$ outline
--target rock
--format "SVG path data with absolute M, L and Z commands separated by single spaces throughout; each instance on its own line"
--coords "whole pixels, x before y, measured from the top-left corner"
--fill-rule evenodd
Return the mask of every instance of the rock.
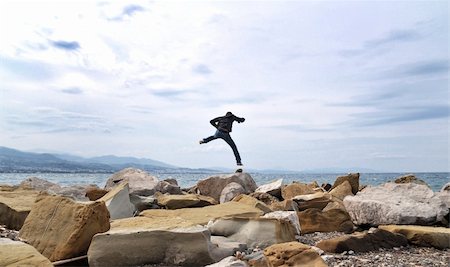
M 91 185 L 73 185 L 62 187 L 58 185 L 56 186 L 52 186 L 45 191 L 51 194 L 54 194 L 71 198 L 74 200 L 81 201 L 89 201 L 89 199 L 86 195 L 86 192 L 96 188 L 98 188 L 98 186 L 94 184 L 89 184 Z
M 279 179 L 260 186 L 255 190 L 255 192 L 262 193 L 267 193 L 278 198 L 282 197 L 281 196 L 281 189 L 283 186 L 283 179 Z
M 352 232 L 354 226 L 348 213 L 344 211 L 339 209 L 335 209 L 329 210 L 324 212 L 318 209 L 309 209 L 304 211 L 298 212 L 298 216 L 302 233 L 303 234 L 318 232 L 331 232 L 335 231 L 344 232 Z
M 295 232 L 296 236 L 301 234 L 301 229 L 297 212 L 293 211 L 273 211 L 275 212 L 271 212 L 264 215 L 263 218 L 275 218 L 279 220 L 283 220 L 289 222 L 295 230 Z
M 322 240 L 315 245 L 326 252 L 335 253 L 341 253 L 345 251 L 364 252 L 371 251 L 375 251 L 381 248 L 389 248 L 405 246 L 409 243 L 403 235 L 399 234 L 395 234 L 385 230 L 379 229 L 372 230 L 366 233 L 359 233 L 351 235 L 347 235 L 326 240 Z
M 231 182 L 224 187 L 220 195 L 220 203 L 224 203 L 230 201 L 237 196 L 243 194 L 245 194 L 245 190 L 240 184 L 235 182 Z
M 324 267 L 328 266 L 316 251 L 313 250 L 310 246 L 297 242 L 287 242 L 289 243 L 276 244 L 269 247 L 264 250 L 264 256 L 265 256 L 269 266 L 301 266 L 320 267 Z
M 0 194 L 0 224 L 6 225 L 7 228 L 12 229 L 19 230 L 22 226 L 32 207 L 39 192 L 35 190 L 28 190 L 20 188 L 14 187 L 1 187 Z
M 320 186 L 325 190 L 323 191 L 329 191 L 331 189 L 332 185 L 328 183 L 324 183 Z
M 155 187 L 156 187 L 159 181 L 156 177 L 152 176 L 146 172 L 142 170 L 133 168 L 126 168 L 112 175 L 107 181 L 105 187 L 106 191 L 110 189 L 119 183 L 124 182 L 129 182 L 130 193 L 137 195 L 145 196 L 149 196 L 153 195 L 156 191 Z
M 237 251 L 238 252 L 243 252 L 247 250 L 247 244 L 243 242 L 240 242 L 234 241 L 229 238 L 222 236 L 211 236 L 212 250 L 213 255 L 212 253 L 213 258 L 217 258 L 220 259 L 228 257 L 226 256 L 235 255 Z
M 241 194 L 234 198 L 233 201 L 248 205 L 256 208 L 259 209 L 265 213 L 272 212 L 272 210 L 266 205 L 262 202 L 258 200 L 257 199 L 247 195 Z
M 167 227 L 171 226 L 172 228 L 181 227 L 187 227 L 195 225 L 206 225 L 211 220 L 224 217 L 238 216 L 243 217 L 258 217 L 262 215 L 262 211 L 254 207 L 233 201 L 222 204 L 197 208 L 188 208 L 173 210 L 166 210 L 160 209 L 156 210 L 145 210 L 140 213 L 140 216 L 146 217 L 152 219 L 152 224 L 156 226 L 159 225 Z M 112 224 L 119 223 L 123 220 L 127 220 L 128 219 L 123 219 L 112 222 Z
M 31 189 L 39 191 L 46 190 L 51 187 L 59 187 L 59 185 L 37 177 L 28 177 L 19 184 L 19 187 L 25 189 Z
M 293 200 L 292 199 L 288 199 L 280 202 L 276 202 L 271 204 L 269 207 L 274 211 L 299 211 L 297 203 Z
M 248 265 L 244 261 L 240 260 L 233 256 L 229 256 L 220 261 L 219 262 L 208 265 L 205 267 L 247 267 Z
M 213 198 L 205 196 L 192 194 L 180 195 L 167 195 L 157 194 L 157 199 L 158 205 L 166 207 L 168 209 L 179 209 L 184 208 L 203 207 L 218 204 Z
M 395 179 L 394 183 L 402 184 L 403 183 L 413 183 L 429 186 L 426 182 L 420 179 L 419 179 L 412 174 L 406 174 L 408 175 L 401 176 Z
M 174 229 L 150 229 L 151 225 L 138 225 L 122 228 L 114 227 L 108 232 L 95 235 L 89 248 L 88 255 L 89 266 L 93 267 L 108 266 L 139 266 L 151 264 L 162 264 L 172 266 L 203 266 L 217 261 L 222 259 L 214 258 L 213 253 L 214 247 L 210 240 L 210 235 L 207 229 L 203 227 L 180 228 Z
M 132 217 L 135 211 L 135 207 L 130 201 L 129 194 L 129 190 L 128 183 L 121 183 L 113 188 L 105 195 L 98 200 L 104 202 L 108 210 L 110 215 L 110 219 L 118 219 L 123 218 Z
M 98 188 L 88 188 L 85 195 L 90 201 L 94 201 L 97 200 L 105 195 L 110 191 Z
M 255 193 L 250 193 L 249 196 L 253 197 L 259 200 L 265 204 L 269 206 L 273 204 L 274 203 L 278 203 L 279 201 L 279 199 L 267 193 L 257 192 L 253 192 Z
M 354 196 L 347 196 L 344 200 L 344 204 L 354 223 L 358 225 L 369 224 L 369 225 L 396 224 L 405 224 L 430 225 L 441 221 L 448 212 L 447 206 L 431 189 L 426 186 L 413 183 L 402 184 L 390 183 L 374 187 L 368 187 Z
M 140 212 L 147 209 L 159 209 L 160 207 L 161 206 L 157 205 L 157 201 L 156 197 L 152 196 L 142 196 L 131 194 L 129 195 L 131 203 L 134 205 L 136 211 Z
M 345 181 L 348 181 L 350 184 L 352 189 L 352 193 L 355 194 L 358 192 L 359 188 L 359 180 L 360 174 L 358 173 L 352 173 L 345 176 L 339 176 L 335 181 L 331 189 L 332 190 Z
M 344 211 L 347 212 L 344 205 L 342 200 L 337 199 L 333 199 L 333 201 L 328 203 L 326 207 L 321 210 L 324 212 L 335 209 L 339 209 Z
M 43 193 L 36 198 L 36 202 L 24 223 L 19 233 L 20 238 L 24 239 L 46 257 L 51 261 L 54 261 L 76 257 L 86 253 L 93 235 L 100 232 L 106 232 L 109 228 L 109 213 L 103 201 L 85 203 L 75 202 L 68 198 L 60 196 L 53 196 Z
M 340 184 L 330 191 L 329 193 L 333 196 L 341 200 L 343 200 L 346 196 L 351 195 L 351 196 L 355 195 L 352 193 L 352 188 L 349 182 L 348 181 L 344 181 L 344 182 Z
M 172 180 L 166 181 L 167 180 L 159 181 L 157 184 L 155 188 L 155 191 L 160 192 L 164 194 L 172 194 L 170 195 L 182 194 L 181 188 L 178 185 L 176 179 L 175 181 L 171 181 L 175 179 L 170 179 Z
M 417 226 L 413 225 L 380 225 L 379 228 L 390 232 L 404 235 L 408 240 L 412 244 L 419 246 L 430 247 L 441 249 L 446 249 L 450 248 L 450 229 L 443 227 Z
M 294 182 L 282 188 L 281 193 L 283 199 L 286 200 L 291 199 L 299 195 L 303 195 L 316 193 L 316 191 L 308 185 L 302 183 Z
M 226 175 L 212 176 L 198 182 L 196 186 L 197 193 L 203 195 L 209 196 L 214 198 L 218 203 L 220 200 L 220 196 L 224 187 L 233 181 L 241 185 L 244 189 L 246 194 L 254 192 L 257 187 L 255 182 L 251 176 L 247 173 L 234 173 L 232 174 Z
M 13 241 L 7 238 L 0 238 L 0 266 L 18 266 L 16 267 L 25 266 L 53 267 L 53 265 L 50 260 L 45 257 L 37 251 L 34 247 L 23 242 L 17 241 Z
M 326 207 L 332 200 L 332 196 L 328 193 L 324 192 L 318 192 L 316 193 L 304 195 L 298 195 L 291 199 L 297 203 L 297 207 L 299 211 L 300 211 L 312 208 L 322 209 Z
M 257 218 L 242 218 L 235 217 L 231 218 L 224 218 L 218 219 L 208 224 L 208 228 L 212 235 L 220 235 L 236 241 L 246 243 L 248 247 L 252 248 L 259 247 L 263 248 L 273 244 L 285 242 L 294 241 L 297 233 L 297 231 L 289 221 L 273 218 L 265 218 L 261 217 Z
M 450 190 L 450 182 L 446 183 L 441 189 L 440 192 L 444 192 L 445 191 L 449 192 Z

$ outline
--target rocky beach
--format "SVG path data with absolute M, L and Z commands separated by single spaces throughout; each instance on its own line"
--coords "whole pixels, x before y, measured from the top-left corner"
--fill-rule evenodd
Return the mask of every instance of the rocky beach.
M 181 188 L 175 179 L 160 180 L 151 174 L 139 169 L 128 168 L 111 175 L 103 188 L 93 185 L 62 186 L 36 177 L 27 178 L 18 185 L 0 185 L 0 266 L 448 266 L 450 262 L 450 231 L 449 227 L 450 185 L 446 185 L 436 193 L 423 181 L 413 175 L 407 175 L 378 186 L 361 185 L 358 172 L 338 177 L 333 181 L 320 185 L 316 182 L 306 183 L 299 181 L 286 183 L 281 179 L 258 186 L 249 173 L 234 173 L 207 177 L 189 188 Z

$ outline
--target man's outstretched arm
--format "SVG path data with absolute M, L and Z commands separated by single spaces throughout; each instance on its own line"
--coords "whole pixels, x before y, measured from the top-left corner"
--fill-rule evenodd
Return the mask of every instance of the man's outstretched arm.
M 221 117 L 217 117 L 217 118 L 212 119 L 210 122 L 213 127 L 217 128 L 218 127 L 218 123 Z

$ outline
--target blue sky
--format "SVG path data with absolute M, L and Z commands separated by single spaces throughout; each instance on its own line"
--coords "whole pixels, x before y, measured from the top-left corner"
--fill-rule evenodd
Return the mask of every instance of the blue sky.
M 337 167 L 344 168 L 366 168 L 382 171 L 449 171 L 449 7 L 447 1 L 78 1 L 8 1 L 0 1 L 0 145 L 31 151 L 65 152 L 83 156 L 96 156 L 110 154 L 151 158 L 186 167 L 235 166 L 234 158 L 230 148 L 221 139 L 200 147 L 198 140 L 214 133 L 208 121 L 229 111 L 246 118 L 246 123 L 234 125 L 232 136 L 240 151 L 244 165 L 250 168 L 279 168 L 297 170 Z

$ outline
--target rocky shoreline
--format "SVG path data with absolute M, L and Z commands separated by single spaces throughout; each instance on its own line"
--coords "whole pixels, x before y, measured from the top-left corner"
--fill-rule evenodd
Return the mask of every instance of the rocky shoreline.
M 412 175 L 400 177 L 393 182 L 374 187 L 359 185 L 359 173 L 337 177 L 333 184 L 305 184 L 300 181 L 284 185 L 282 179 L 258 186 L 248 173 L 212 176 L 200 181 L 192 188 L 182 189 L 174 179 L 160 181 L 145 171 L 128 168 L 112 175 L 102 190 L 93 184 L 65 187 L 34 177 L 25 180 L 18 186 L 0 186 L 0 266 L 30 265 L 35 266 L 71 265 L 86 266 L 321 266 L 450 266 L 450 231 L 449 227 L 450 185 L 445 185 L 440 192 L 433 192 L 426 183 Z M 83 260 L 70 262 L 72 258 Z

